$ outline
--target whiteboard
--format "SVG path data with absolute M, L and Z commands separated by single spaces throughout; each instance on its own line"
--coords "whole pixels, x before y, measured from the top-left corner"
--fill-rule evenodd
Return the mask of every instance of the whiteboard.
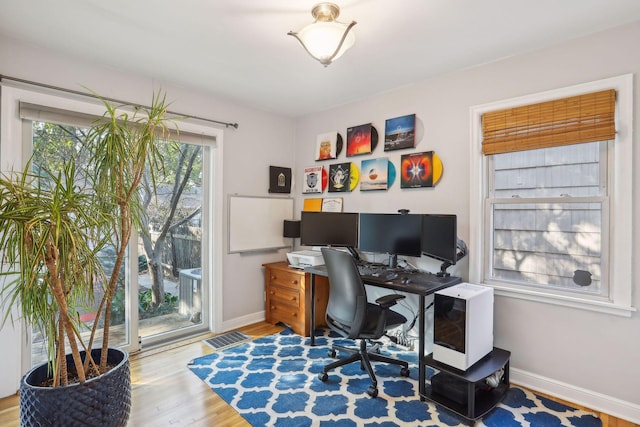
M 283 237 L 283 221 L 293 219 L 294 207 L 294 200 L 290 198 L 230 195 L 228 202 L 228 247 L 228 253 L 233 253 L 274 249 L 282 248 L 291 246 L 291 239 Z

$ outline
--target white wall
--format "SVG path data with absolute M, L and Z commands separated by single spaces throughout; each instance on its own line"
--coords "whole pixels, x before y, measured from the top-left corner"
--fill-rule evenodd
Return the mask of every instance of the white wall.
M 297 181 L 303 180 L 303 168 L 314 164 L 316 134 L 336 129 L 345 137 L 347 127 L 372 122 L 382 136 L 385 119 L 415 113 L 424 125 L 424 136 L 415 151 L 435 151 L 442 159 L 444 166 L 442 181 L 433 189 L 400 189 L 398 181 L 386 192 L 356 192 L 343 194 L 345 211 L 393 212 L 402 207 L 417 213 L 453 213 L 458 215 L 460 236 L 468 242 L 469 234 L 470 107 L 495 101 L 640 71 L 640 56 L 635 53 L 640 34 L 640 22 L 553 47 L 426 81 L 338 108 L 304 117 L 298 121 L 296 136 L 298 147 L 295 173 Z M 495 345 L 512 351 L 512 379 L 531 386 L 640 423 L 640 314 L 626 318 L 497 296 L 495 303 Z M 640 209 L 640 186 L 634 185 L 633 196 L 636 227 L 629 234 L 633 247 L 633 265 L 640 265 L 640 232 L 637 222 Z M 638 136 L 639 97 L 637 74 L 634 81 L 635 99 L 634 128 Z M 401 152 L 384 153 L 381 142 L 371 157 L 389 156 L 397 164 Z M 634 285 L 634 306 L 640 306 L 638 286 Z M 640 151 L 636 144 L 633 163 L 640 166 Z M 468 279 L 468 268 L 465 264 L 457 273 Z M 361 161 L 358 157 L 346 158 L 343 153 L 337 161 Z M 297 193 L 297 211 L 302 205 L 303 195 Z M 638 182 L 638 172 L 634 171 L 634 184 Z M 638 282 L 637 267 L 632 280 Z M 424 259 L 419 264 L 428 265 Z
M 216 313 L 223 321 L 218 327 L 220 331 L 264 319 L 264 275 L 261 264 L 285 259 L 285 251 L 248 254 L 227 254 L 227 195 L 233 194 L 268 196 L 268 165 L 293 166 L 294 121 L 288 118 L 248 108 L 183 87 L 179 87 L 150 77 L 132 75 L 111 68 L 92 65 L 77 59 L 65 57 L 12 40 L 0 38 L 0 74 L 85 92 L 84 86 L 103 96 L 141 104 L 149 104 L 154 90 L 163 89 L 172 105 L 169 110 L 217 120 L 240 123 L 238 130 L 231 128 L 224 130 L 223 165 L 224 211 L 222 234 L 216 237 L 216 243 L 223 247 L 222 313 Z M 17 350 L 0 352 L 0 366 L 7 367 L 0 370 L 0 397 L 15 393 L 18 387 L 19 351 L 21 333 L 11 329 L 10 322 L 0 333 L 0 341 L 4 348 Z M 215 70 L 211 70 L 210 78 L 216 79 Z M 3 142 L 18 145 L 19 141 Z

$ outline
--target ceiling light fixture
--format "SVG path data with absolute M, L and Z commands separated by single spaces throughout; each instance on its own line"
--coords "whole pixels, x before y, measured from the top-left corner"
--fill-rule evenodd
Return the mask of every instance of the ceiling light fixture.
M 355 20 L 348 24 L 337 21 L 340 11 L 339 7 L 335 4 L 331 3 L 319 3 L 313 7 L 311 13 L 315 20 L 313 23 L 306 26 L 301 30 L 297 32 L 289 31 L 288 35 L 294 36 L 301 44 L 308 53 L 326 67 L 334 60 L 338 58 L 355 43 L 355 34 L 349 30 L 356 24 Z

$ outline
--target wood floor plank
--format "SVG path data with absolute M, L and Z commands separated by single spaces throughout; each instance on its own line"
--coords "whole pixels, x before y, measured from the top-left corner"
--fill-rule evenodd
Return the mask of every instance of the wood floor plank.
M 251 426 L 242 417 L 187 368 L 187 363 L 194 358 L 212 353 L 213 349 L 201 341 L 209 336 L 200 337 L 184 345 L 156 349 L 131 356 L 132 406 L 129 427 L 158 427 L 195 426 L 244 427 Z M 0 427 L 19 427 L 19 399 L 16 395 L 0 399 Z M 264 321 L 238 329 L 254 339 L 280 332 L 282 327 L 270 325 Z M 604 427 L 632 427 L 637 425 L 606 414 L 600 415 Z M 565 402 L 552 396 L 545 396 L 554 400 L 575 406 L 569 402 Z

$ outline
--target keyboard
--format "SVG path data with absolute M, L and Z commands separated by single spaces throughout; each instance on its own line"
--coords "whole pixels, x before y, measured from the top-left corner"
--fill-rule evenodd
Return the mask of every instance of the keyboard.
M 375 264 L 363 263 L 358 265 L 358 269 L 361 276 L 365 277 L 373 278 L 379 281 L 390 281 L 395 279 L 399 275 L 394 270 L 380 264 Z
M 361 276 L 365 278 L 369 277 L 376 281 L 391 282 L 399 284 L 413 284 L 429 286 L 440 283 L 449 281 L 449 278 L 442 278 L 433 273 L 417 270 L 409 270 L 401 268 L 390 268 L 384 265 L 363 263 L 358 265 L 358 269 Z
M 370 276 L 377 275 L 384 271 L 384 267 L 380 265 L 366 264 L 360 264 L 359 263 L 358 268 L 360 275 Z
M 430 285 L 437 283 L 442 281 L 440 277 L 435 274 L 428 272 L 423 271 L 415 272 L 400 274 L 399 278 L 402 282 L 406 282 L 407 284 Z

